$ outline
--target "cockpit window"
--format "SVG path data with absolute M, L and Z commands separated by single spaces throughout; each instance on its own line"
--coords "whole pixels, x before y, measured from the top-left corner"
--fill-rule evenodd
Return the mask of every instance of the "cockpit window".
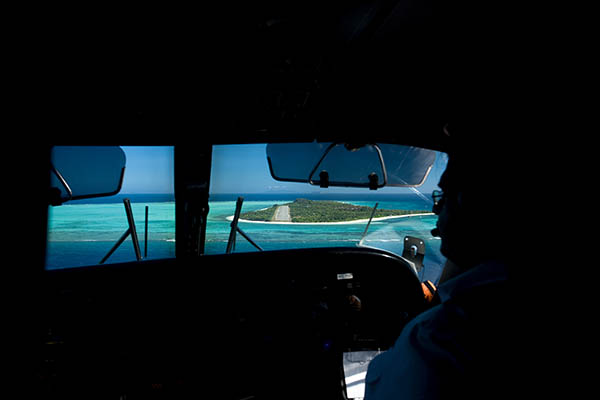
M 74 200 L 61 193 L 62 205 L 49 207 L 48 233 L 46 259 L 46 269 L 54 269 L 97 265 L 101 263 L 109 263 L 175 257 L 174 151 L 173 147 L 157 146 L 122 146 L 121 149 L 125 159 L 119 162 L 125 163 L 122 182 L 119 193 L 115 195 Z M 70 162 L 76 162 L 77 148 L 55 148 L 52 153 L 53 163 L 73 193 L 73 199 L 77 195 L 74 175 L 78 168 L 69 168 L 60 156 L 66 152 L 73 153 L 75 157 L 70 157 Z M 103 155 L 107 153 L 114 154 L 103 147 L 82 147 L 85 157 L 84 164 L 90 165 L 89 160 L 95 154 L 99 159 L 108 160 Z M 114 176 L 120 175 L 123 165 L 119 164 Z M 57 181 L 56 187 L 63 191 L 64 185 Z M 62 172 L 68 170 L 75 171 L 69 176 Z M 135 231 L 130 231 L 130 220 Z
M 354 167 L 348 160 L 347 147 L 304 143 L 280 145 L 281 174 L 303 174 L 305 179 L 273 180 L 273 160 L 267 156 L 273 155 L 274 144 L 213 145 L 210 197 L 205 250 L 207 254 L 226 253 L 231 235 L 231 227 L 239 197 L 243 198 L 237 227 L 255 243 L 257 247 L 237 233 L 235 242 L 229 245 L 231 252 L 265 251 L 300 248 L 346 246 L 375 247 L 401 256 L 407 250 L 424 255 L 418 273 L 421 278 L 437 282 L 445 259 L 440 252 L 440 239 L 430 233 L 436 227 L 437 217 L 432 211 L 433 203 L 432 192 L 440 189 L 437 185 L 447 163 L 447 154 L 423 149 L 380 145 L 388 175 L 413 180 L 419 186 L 405 187 L 384 186 L 370 191 L 367 183 L 364 187 L 324 187 L 316 182 L 307 182 L 313 166 L 323 159 L 313 178 L 318 179 L 320 169 L 340 172 L 329 176 L 357 181 L 371 173 L 382 174 L 381 163 L 374 147 L 364 146 L 351 150 L 354 154 L 364 151 L 364 162 Z M 295 160 L 302 160 L 303 151 L 308 159 L 298 165 L 292 162 L 283 163 L 285 153 Z M 321 157 L 328 146 L 337 153 L 329 157 Z M 409 153 L 413 156 L 410 166 L 404 157 Z M 319 157 L 314 150 L 317 146 L 321 151 Z

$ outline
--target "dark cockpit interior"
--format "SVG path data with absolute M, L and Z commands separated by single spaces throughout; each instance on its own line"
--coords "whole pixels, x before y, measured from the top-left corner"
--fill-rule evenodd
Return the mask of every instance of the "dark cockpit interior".
M 411 257 L 362 245 L 206 254 L 213 145 L 267 143 L 265 158 L 273 178 L 326 190 L 338 186 L 377 192 L 387 186 L 420 186 L 434 163 L 433 152 L 445 153 L 470 141 L 470 136 L 449 135 L 448 125 L 472 115 L 470 129 L 493 112 L 476 98 L 481 91 L 501 88 L 508 91 L 512 80 L 487 63 L 494 52 L 494 15 L 484 13 L 474 21 L 460 8 L 429 1 L 368 1 L 223 3 L 184 7 L 160 6 L 84 9 L 74 19 L 55 9 L 37 25 L 44 32 L 34 41 L 42 70 L 31 77 L 40 106 L 26 124 L 44 137 L 28 153 L 28 181 L 18 186 L 25 212 L 19 214 L 20 236 L 30 238 L 17 249 L 28 256 L 23 306 L 28 316 L 27 343 L 28 386 L 42 398 L 138 399 L 145 398 L 221 398 L 225 399 L 304 398 L 348 399 L 352 382 L 344 378 L 343 358 L 352 353 L 386 351 L 410 320 L 430 307 Z M 68 207 L 74 200 L 118 194 L 127 165 L 116 150 L 97 159 L 85 154 L 77 161 L 89 169 L 54 162 L 65 146 L 174 146 L 174 257 L 50 269 L 45 269 L 49 207 Z M 372 157 L 360 173 L 352 175 L 350 154 Z M 110 181 L 88 187 L 96 170 L 106 172 Z M 415 165 L 409 169 L 408 151 L 395 150 L 395 145 L 409 146 Z M 62 174 L 71 167 L 87 178 Z M 286 148 L 292 143 L 302 145 L 302 150 Z

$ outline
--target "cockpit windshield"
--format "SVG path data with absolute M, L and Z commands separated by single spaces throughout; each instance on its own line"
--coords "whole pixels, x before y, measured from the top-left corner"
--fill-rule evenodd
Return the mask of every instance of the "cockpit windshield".
M 374 247 L 416 260 L 419 278 L 437 282 L 445 259 L 440 252 L 440 240 L 431 234 L 438 217 L 432 213 L 432 192 L 439 189 L 437 185 L 447 163 L 446 153 L 404 146 L 381 144 L 356 145 L 316 143 L 213 145 L 210 199 L 205 248 L 206 254 L 217 254 L 229 251 L 239 252 L 301 248 L 347 246 Z M 240 237 L 231 244 L 232 225 L 239 197 L 243 200 L 236 225 L 254 244 Z M 377 187 L 370 187 L 368 177 L 372 174 L 378 175 Z

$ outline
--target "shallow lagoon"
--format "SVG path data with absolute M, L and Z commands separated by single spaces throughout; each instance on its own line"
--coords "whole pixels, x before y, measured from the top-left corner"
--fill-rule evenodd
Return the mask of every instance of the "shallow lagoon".
M 122 202 L 101 204 L 73 204 L 50 208 L 47 262 L 47 269 L 93 265 L 97 264 L 128 227 Z M 241 221 L 239 226 L 256 242 L 266 250 L 338 246 L 356 246 L 360 240 L 367 222 L 347 224 L 267 224 L 249 223 Z M 421 278 L 437 281 L 444 259 L 439 252 L 440 240 L 431 236 L 431 232 L 438 218 L 434 214 L 373 221 L 363 245 L 386 249 L 397 254 L 402 254 L 404 236 L 409 235 L 424 239 L 426 246 L 425 268 Z M 144 207 L 149 205 L 148 259 L 175 257 L 175 203 L 171 201 L 152 202 L 142 196 L 132 196 L 132 207 L 142 253 L 144 248 Z M 215 196 L 218 200 L 210 201 L 205 248 L 205 254 L 221 254 L 225 252 L 230 230 L 230 221 L 226 218 L 234 214 L 236 201 L 223 199 Z M 372 207 L 379 201 L 378 209 L 425 209 L 430 206 L 425 200 L 413 195 L 404 195 L 375 200 L 353 199 L 347 195 L 335 200 Z M 297 195 L 290 194 L 286 196 L 249 195 L 243 205 L 243 211 L 251 211 L 269 207 L 283 200 L 293 201 Z M 122 262 L 135 260 L 131 239 L 127 239 L 107 262 Z M 240 236 L 236 244 L 236 252 L 255 251 L 257 250 Z

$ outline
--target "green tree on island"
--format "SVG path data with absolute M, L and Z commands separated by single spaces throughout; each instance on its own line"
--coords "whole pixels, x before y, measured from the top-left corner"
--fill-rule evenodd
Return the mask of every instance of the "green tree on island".
M 268 222 L 273 221 L 277 208 L 281 206 L 289 206 L 292 222 L 343 222 L 370 218 L 373 211 L 372 207 L 364 206 L 360 206 L 334 201 L 317 200 L 318 201 L 299 198 L 292 202 L 281 205 L 274 205 L 264 210 L 245 212 L 240 215 L 241 219 L 253 221 L 263 221 Z M 395 210 L 377 209 L 374 216 L 376 218 L 415 214 L 429 213 L 432 211 L 426 210 Z

